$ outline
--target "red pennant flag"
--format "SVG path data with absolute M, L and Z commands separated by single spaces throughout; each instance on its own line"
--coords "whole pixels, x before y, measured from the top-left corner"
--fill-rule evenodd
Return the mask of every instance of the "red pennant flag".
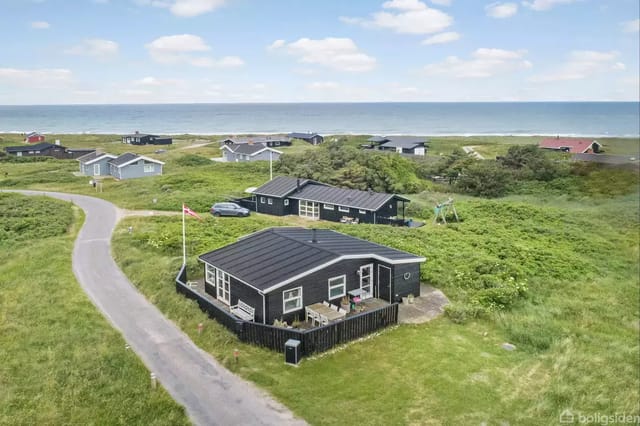
M 182 210 L 183 208 L 183 213 L 197 218 L 197 219 L 202 220 L 202 219 L 199 215 L 184 204 L 183 203 Z

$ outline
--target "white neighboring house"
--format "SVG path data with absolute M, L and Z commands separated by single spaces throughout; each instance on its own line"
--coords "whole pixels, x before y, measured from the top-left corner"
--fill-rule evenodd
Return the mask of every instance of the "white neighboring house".
M 261 144 L 228 144 L 221 147 L 223 158 L 225 162 L 236 162 L 259 161 L 274 161 L 278 160 L 282 152 Z

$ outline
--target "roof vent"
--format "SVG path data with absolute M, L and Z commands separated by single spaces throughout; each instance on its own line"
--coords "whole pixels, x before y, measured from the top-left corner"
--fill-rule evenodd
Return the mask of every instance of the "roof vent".
M 368 187 L 367 191 L 371 197 L 373 194 L 374 194 L 372 190 L 369 188 Z

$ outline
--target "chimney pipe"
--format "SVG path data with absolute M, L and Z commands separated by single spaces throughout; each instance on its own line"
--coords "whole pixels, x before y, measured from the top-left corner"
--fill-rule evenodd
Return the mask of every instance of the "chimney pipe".
M 301 179 L 297 178 L 296 185 L 297 191 L 301 190 L 300 189 L 300 180 Z
M 311 242 L 313 243 L 317 243 L 316 233 L 316 229 L 314 227 L 312 230 L 312 237 Z

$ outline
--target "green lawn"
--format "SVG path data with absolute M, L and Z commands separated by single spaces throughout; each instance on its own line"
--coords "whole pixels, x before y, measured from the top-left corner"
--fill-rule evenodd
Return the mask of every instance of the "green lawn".
M 162 388 L 150 389 L 149 372 L 133 352 L 125 348 L 125 341 L 98 312 L 77 283 L 71 269 L 71 255 L 74 239 L 83 219 L 81 211 L 67 203 L 47 198 L 0 194 L 0 424 L 12 425 L 55 424 L 144 424 L 167 425 L 190 424 L 183 410 Z

